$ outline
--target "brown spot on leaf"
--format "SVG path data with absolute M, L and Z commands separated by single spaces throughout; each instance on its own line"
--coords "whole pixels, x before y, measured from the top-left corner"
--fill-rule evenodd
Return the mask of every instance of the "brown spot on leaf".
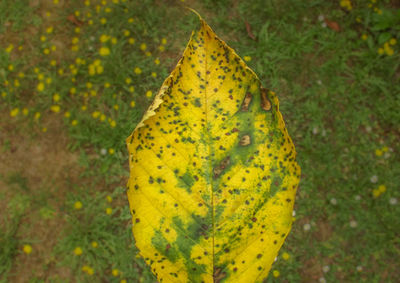
M 229 156 L 227 157 L 221 161 L 221 162 L 218 166 L 214 168 L 213 172 L 214 174 L 214 178 L 218 178 L 226 167 L 229 165 L 230 161 L 230 157 Z
M 268 98 L 267 96 L 268 90 L 264 88 L 261 88 L 261 106 L 263 110 L 268 111 L 271 109 L 271 103 Z
M 227 276 L 226 272 L 222 272 L 222 268 L 220 267 L 214 267 L 213 278 L 214 283 L 218 283 Z
M 249 92 L 247 92 L 244 99 L 241 107 L 241 111 L 248 111 L 248 108 L 252 98 L 252 94 Z
M 249 135 L 246 135 L 242 136 L 239 142 L 240 145 L 242 146 L 246 146 L 250 144 L 251 143 L 251 139 Z

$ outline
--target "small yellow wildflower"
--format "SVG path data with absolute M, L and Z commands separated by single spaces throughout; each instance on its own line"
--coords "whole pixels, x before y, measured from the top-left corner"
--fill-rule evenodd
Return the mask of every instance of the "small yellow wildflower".
M 76 247 L 73 252 L 74 252 L 74 254 L 78 256 L 82 255 L 83 251 L 81 247 Z
M 14 109 L 10 111 L 10 116 L 12 117 L 16 117 L 19 113 L 20 109 L 19 111 L 19 108 L 14 108 Z
M 396 45 L 397 41 L 395 38 L 391 38 L 389 41 L 389 44 L 392 45 Z
M 120 105 L 116 104 L 112 107 L 116 110 L 119 110 L 119 106 Z
M 135 107 L 135 101 L 132 100 L 130 103 L 130 105 L 132 108 Z
M 151 75 L 152 77 L 156 78 L 157 77 L 157 73 L 156 72 L 152 72 Z
M 106 18 L 101 18 L 100 21 L 100 23 L 104 25 L 104 23 L 105 25 L 107 21 Z
M 383 154 L 382 150 L 378 149 L 376 149 L 375 152 L 376 156 L 380 157 L 380 156 L 384 155 Z
M 74 208 L 77 210 L 80 210 L 82 207 L 83 206 L 81 202 L 80 201 L 76 201 L 74 204 Z
M 42 42 L 46 41 L 47 37 L 43 35 L 40 36 L 40 41 L 42 41 Z
M 161 42 L 164 46 L 167 42 L 167 39 L 166 38 L 162 38 Z
M 46 48 L 43 50 L 43 53 L 46 55 L 50 54 L 50 49 Z
M 94 269 L 89 266 L 85 265 L 82 267 L 82 271 L 87 273 L 89 275 L 93 275 L 94 273 Z
M 380 193 L 379 189 L 374 189 L 372 192 L 374 198 L 376 198 L 380 196 L 381 195 L 381 191 Z
M 50 108 L 51 111 L 55 113 L 58 113 L 60 110 L 61 109 L 59 105 L 52 105 Z
M 161 50 L 161 52 L 165 51 L 165 46 L 164 45 L 160 45 L 158 48 L 160 52 Z
M 363 34 L 361 37 L 361 39 L 365 41 L 366 39 L 367 41 L 368 35 L 367 34 Z
M 86 85 L 87 88 L 90 89 L 94 86 L 93 85 L 91 82 L 87 82 Z
M 51 67 L 52 65 L 53 67 L 57 65 L 57 61 L 55 60 L 51 60 L 50 63 Z
M 112 197 L 109 195 L 108 196 L 107 194 L 106 199 L 110 204 L 112 201 Z
M 116 121 L 112 120 L 110 123 L 110 126 L 113 128 L 117 127 L 116 126 Z
M 106 7 L 104 11 L 107 13 L 109 13 L 113 10 L 109 7 Z
M 84 4 L 86 5 L 84 6 L 90 6 L 90 0 L 85 0 Z
M 39 82 L 37 86 L 37 90 L 40 92 L 42 92 L 43 91 L 45 86 L 43 82 Z
M 55 5 L 59 4 L 59 0 L 53 0 L 53 2 Z
M 75 27 L 74 32 L 76 33 L 80 33 L 81 31 L 80 27 Z
M 386 192 L 386 186 L 384 185 L 380 185 L 378 188 L 379 192 L 382 193 Z
M 251 61 L 251 56 L 244 56 L 243 59 L 247 62 Z
M 70 89 L 70 94 L 73 94 L 71 95 L 76 94 L 76 89 L 77 88 L 73 87 L 71 88 Z
M 92 240 L 91 245 L 93 248 L 97 248 L 98 247 L 98 243 L 95 241 L 93 241 Z
M 117 269 L 113 269 L 112 271 L 112 275 L 116 277 L 119 275 L 119 270 Z
M 112 148 L 111 147 L 108 151 L 110 155 L 113 155 L 115 152 L 116 151 Z
M 160 60 L 158 58 L 154 60 L 154 62 L 157 66 L 158 65 L 160 64 Z
M 54 28 L 51 26 L 46 29 L 46 33 L 51 34 L 53 32 Z
M 87 107 L 88 106 L 85 105 L 81 106 L 81 110 L 84 111 L 88 110 L 87 109 Z
M 274 270 L 273 272 L 273 276 L 276 278 L 280 276 L 280 272 L 278 270 Z
M 112 85 L 108 82 L 106 82 L 104 85 L 105 88 L 108 88 Z
M 100 112 L 99 111 L 95 111 L 92 113 L 92 117 L 95 119 L 96 119 L 100 116 Z
M 12 44 L 11 44 L 4 50 L 8 53 L 12 53 L 10 52 L 14 49 L 14 45 Z
M 71 115 L 72 114 L 68 111 L 67 110 L 64 114 L 65 119 L 66 118 L 69 118 Z
M 134 18 L 129 18 L 128 21 L 129 23 L 133 23 L 134 22 Z
M 47 127 L 43 127 L 42 130 L 43 133 L 46 133 L 47 131 Z
M 107 117 L 103 114 L 101 114 L 100 119 L 100 121 L 104 121 L 106 118 Z
M 132 81 L 131 78 L 126 78 L 125 81 L 125 83 L 129 85 L 129 83 L 130 85 Z
M 381 55 L 384 53 L 384 49 L 382 48 L 378 48 L 378 54 Z
M 9 71 L 13 71 L 14 69 L 14 67 L 11 63 L 8 67 L 8 68 Z
M 17 89 L 20 85 L 20 83 L 18 79 L 15 79 L 14 81 L 14 85 Z
M 282 254 L 282 258 L 285 260 L 289 260 L 290 256 L 287 252 L 285 252 Z
M 24 116 L 27 116 L 29 113 L 29 109 L 25 107 L 26 108 L 23 108 L 22 112 Z
M 129 38 L 128 41 L 129 44 L 133 45 L 135 43 L 135 39 L 133 38 Z
M 26 243 L 23 247 L 23 252 L 26 254 L 30 254 L 32 252 L 32 248 L 31 245 L 27 244 Z
M 112 208 L 108 207 L 106 209 L 106 213 L 107 215 L 111 215 L 112 213 Z
M 152 98 L 152 93 L 153 95 L 152 91 L 148 90 L 146 93 L 146 97 L 150 98 L 151 96 Z
M 71 123 L 72 126 L 76 126 L 78 123 L 78 122 L 75 118 Z
M 130 31 L 128 30 L 124 30 L 123 34 L 124 32 L 124 36 L 128 37 L 130 35 Z
M 147 47 L 146 43 L 142 43 L 140 46 L 140 48 L 143 52 L 144 51 L 148 48 Z
M 123 279 L 119 282 L 122 283 L 127 283 L 127 280 L 125 279 Z
M 384 151 L 385 153 L 389 151 L 389 148 L 386 146 L 385 145 L 382 149 L 383 153 Z
M 117 44 L 118 41 L 116 37 L 114 37 L 111 39 L 111 43 L 114 45 Z
M 110 53 L 110 49 L 107 47 L 101 47 L 99 51 L 99 54 L 102 56 L 108 56 Z
M 59 75 L 63 75 L 64 73 L 64 69 L 60 68 L 59 70 L 58 68 L 58 73 Z
M 103 73 L 104 69 L 104 67 L 100 65 L 98 66 L 96 66 L 96 70 L 97 74 L 99 74 Z
M 137 67 L 134 69 L 134 72 L 137 74 L 141 74 L 142 72 L 141 68 Z
M 133 93 L 135 89 L 134 86 L 130 86 L 129 89 L 130 92 Z
M 26 75 L 22 72 L 19 72 L 18 75 L 19 78 L 24 78 L 25 76 Z
M 40 112 L 36 112 L 34 115 L 34 119 L 37 120 L 39 120 L 41 116 L 41 113 Z
M 100 41 L 103 43 L 107 42 L 110 38 L 110 36 L 104 34 L 100 36 Z
M 47 84 L 51 84 L 52 82 L 52 78 L 48 77 L 50 78 L 46 78 L 46 82 Z

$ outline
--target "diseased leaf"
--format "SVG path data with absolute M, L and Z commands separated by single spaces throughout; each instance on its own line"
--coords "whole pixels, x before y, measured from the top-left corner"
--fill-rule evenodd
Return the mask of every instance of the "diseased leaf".
M 301 170 L 295 160 L 296 152 L 279 110 L 277 96 L 272 92 L 262 87 L 259 79 L 234 51 L 218 38 L 208 25 L 200 17 L 200 28 L 193 33 L 181 59 L 171 74 L 165 81 L 150 107 L 127 141 L 130 157 L 130 178 L 128 184 L 128 195 L 133 221 L 133 234 L 140 253 L 160 282 L 260 282 L 267 277 L 272 263 L 291 228 L 293 204 Z

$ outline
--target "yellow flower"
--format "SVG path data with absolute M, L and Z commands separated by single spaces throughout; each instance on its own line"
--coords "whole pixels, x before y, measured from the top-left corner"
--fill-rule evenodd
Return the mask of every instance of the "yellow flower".
M 116 123 L 113 119 L 110 123 L 110 125 L 112 128 L 116 127 Z
M 45 86 L 43 82 L 39 82 L 37 86 L 37 90 L 40 92 L 42 92 L 43 91 Z
M 74 87 L 73 86 L 70 90 L 71 95 L 72 94 L 75 94 L 76 92 L 76 88 Z
M 29 109 L 25 107 L 26 108 L 23 108 L 22 112 L 24 116 L 27 116 L 29 113 Z
M 90 0 L 85 0 L 84 4 L 86 5 L 84 6 L 90 6 Z
M 380 156 L 384 155 L 383 154 L 382 150 L 378 149 L 376 149 L 375 152 L 376 156 L 380 157 Z
M 151 75 L 152 77 L 156 78 L 157 77 L 157 73 L 156 72 L 152 72 Z
M 148 48 L 147 47 L 146 43 L 142 43 L 140 46 L 140 48 L 143 52 L 144 51 Z
M 55 60 L 51 60 L 50 63 L 50 65 L 54 67 L 55 65 L 56 67 L 57 61 Z
M 41 115 L 41 113 L 40 112 L 36 112 L 34 116 L 35 121 L 36 120 L 40 119 Z
M 107 117 L 103 114 L 101 114 L 100 119 L 100 121 L 104 121 L 106 118 Z
M 124 36 L 128 37 L 130 35 L 130 31 L 128 30 L 124 30 Z
M 10 116 L 12 117 L 16 117 L 19 113 L 20 109 L 19 111 L 19 108 L 14 108 L 14 109 L 10 111 Z
M 113 37 L 111 40 L 111 42 L 113 45 L 117 44 L 117 40 L 118 42 L 117 38 Z
M 51 26 L 47 28 L 46 31 L 49 35 L 50 34 L 53 32 L 53 27 Z
M 47 127 L 43 127 L 42 130 L 43 133 L 47 132 Z
M 52 105 L 50 108 L 51 111 L 55 113 L 58 113 L 60 110 L 61 109 L 59 105 Z
M 82 203 L 80 201 L 76 201 L 74 204 L 74 208 L 77 210 L 81 209 L 82 207 Z
M 93 248 L 97 248 L 98 247 L 98 243 L 95 241 L 93 241 L 92 240 L 91 245 Z
M 382 48 L 378 48 L 378 54 L 381 55 L 384 53 L 384 49 Z
M 26 254 L 30 254 L 32 252 L 32 248 L 31 245 L 27 244 L 26 243 L 23 247 L 23 252 Z
M 129 44 L 133 45 L 135 43 L 135 39 L 133 38 L 129 38 L 128 41 Z
M 100 36 L 100 41 L 103 43 L 107 42 L 110 38 L 110 36 L 104 34 Z
M 110 54 L 110 49 L 107 47 L 101 47 L 99 51 L 99 54 L 102 56 L 106 56 Z
M 101 18 L 100 21 L 100 23 L 104 25 L 107 21 L 106 18 Z
M 152 97 L 152 93 L 153 95 L 152 91 L 148 90 L 146 93 L 146 95 L 148 98 Z
M 167 42 L 167 39 L 166 38 L 162 38 L 161 42 L 164 46 Z
M 18 75 L 19 78 L 24 78 L 25 76 L 26 75 L 22 72 L 19 72 Z
M 112 148 L 111 148 L 108 150 L 110 155 L 113 155 L 115 152 L 116 151 Z
M 247 62 L 251 61 L 251 56 L 244 56 L 243 59 Z
M 53 2 L 55 5 L 59 4 L 59 0 L 53 0 Z
M 395 38 L 391 38 L 389 41 L 389 44 L 392 45 L 396 45 L 397 41 Z
M 42 41 L 42 42 L 46 41 L 47 37 L 43 35 L 40 36 L 40 41 Z
M 135 107 L 135 101 L 132 100 L 130 103 L 130 105 L 132 108 Z
M 84 111 L 88 110 L 87 109 L 87 107 L 88 106 L 85 105 L 81 106 L 81 110 Z
M 126 78 L 125 81 L 125 83 L 129 85 L 130 83 L 131 85 L 132 80 L 130 78 Z
M 134 86 L 130 86 L 129 89 L 129 91 L 133 93 L 135 89 Z
M 75 118 L 71 123 L 72 126 L 76 126 L 78 123 L 78 122 Z
M 104 67 L 100 65 L 98 66 L 96 66 L 96 72 L 99 74 L 103 73 L 104 69 Z
M 290 255 L 286 252 L 285 251 L 282 255 L 282 257 L 284 260 L 288 260 L 290 257 Z
M 125 279 L 123 279 L 119 282 L 122 283 L 127 283 L 127 280 Z
M 274 270 L 273 272 L 273 276 L 276 278 L 280 276 L 280 272 L 278 270 Z
M 381 185 L 378 187 L 378 191 L 381 193 L 384 193 L 386 190 L 386 186 L 385 185 Z
M 116 277 L 119 275 L 119 270 L 117 269 L 113 269 L 112 271 L 112 275 Z
M 20 85 L 20 83 L 18 79 L 15 79 L 14 81 L 14 85 L 17 89 Z
M 74 254 L 78 256 L 82 255 L 83 252 L 81 247 L 76 247 L 73 252 L 74 252 Z
M 158 58 L 154 60 L 154 62 L 157 66 L 158 65 L 160 64 L 160 60 Z
M 368 36 L 367 34 L 364 34 L 361 36 L 362 40 L 365 40 L 363 41 L 367 40 Z
M 389 151 L 389 148 L 386 146 L 385 145 L 382 149 L 383 153 L 384 151 L 385 153 Z
M 376 198 L 380 196 L 381 195 L 381 191 L 380 193 L 379 189 L 374 189 L 372 192 L 374 198 Z
M 165 50 L 165 46 L 163 45 L 161 45 L 158 47 L 159 51 L 163 52 Z
M 109 88 L 111 86 L 110 83 L 106 82 L 104 85 L 105 88 Z
M 137 74 L 141 74 L 142 72 L 142 70 L 138 67 L 137 66 L 134 70 L 135 73 Z
M 95 119 L 96 119 L 100 116 L 100 112 L 99 111 L 95 111 L 92 113 L 92 117 Z
M 75 27 L 74 32 L 76 33 L 80 33 L 81 29 L 80 31 L 80 27 Z
M 147 51 L 146 50 L 145 54 L 148 58 L 149 57 L 151 56 L 151 52 Z
M 52 79 L 49 77 L 50 78 L 46 78 L 46 82 L 47 84 L 51 84 L 52 83 Z
M 72 114 L 68 111 L 67 110 L 64 114 L 65 119 L 66 118 L 69 118 L 71 115 Z
M 11 44 L 4 50 L 8 53 L 11 53 L 12 49 L 13 51 L 14 46 L 15 45 Z
M 128 21 L 129 23 L 133 23 L 134 22 L 134 18 L 129 18 Z
M 14 67 L 11 63 L 8 67 L 8 68 L 9 71 L 13 71 L 14 69 Z
M 106 207 L 106 213 L 107 215 L 111 215 L 112 213 L 112 208 L 108 207 L 107 209 Z
M 85 265 L 82 267 L 82 271 L 87 273 L 89 275 L 93 275 L 94 273 L 94 269 L 89 266 Z
M 107 195 L 106 198 L 109 203 L 113 202 L 112 201 L 112 197 L 109 195 Z
M 116 104 L 112 107 L 116 110 L 119 110 L 119 106 L 120 105 Z

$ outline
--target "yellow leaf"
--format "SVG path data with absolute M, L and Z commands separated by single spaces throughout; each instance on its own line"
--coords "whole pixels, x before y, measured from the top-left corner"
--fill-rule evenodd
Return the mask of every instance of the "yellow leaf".
M 209 26 L 200 18 L 200 28 L 194 31 L 181 59 L 170 75 L 164 82 L 151 105 L 127 141 L 130 165 L 130 178 L 128 184 L 128 197 L 133 220 L 133 234 L 140 253 L 160 282 L 262 282 L 267 276 L 273 262 L 291 227 L 294 199 L 300 176 L 300 169 L 296 161 L 296 151 L 286 129 L 275 93 L 262 87 L 257 76 L 232 49 L 219 39 Z

